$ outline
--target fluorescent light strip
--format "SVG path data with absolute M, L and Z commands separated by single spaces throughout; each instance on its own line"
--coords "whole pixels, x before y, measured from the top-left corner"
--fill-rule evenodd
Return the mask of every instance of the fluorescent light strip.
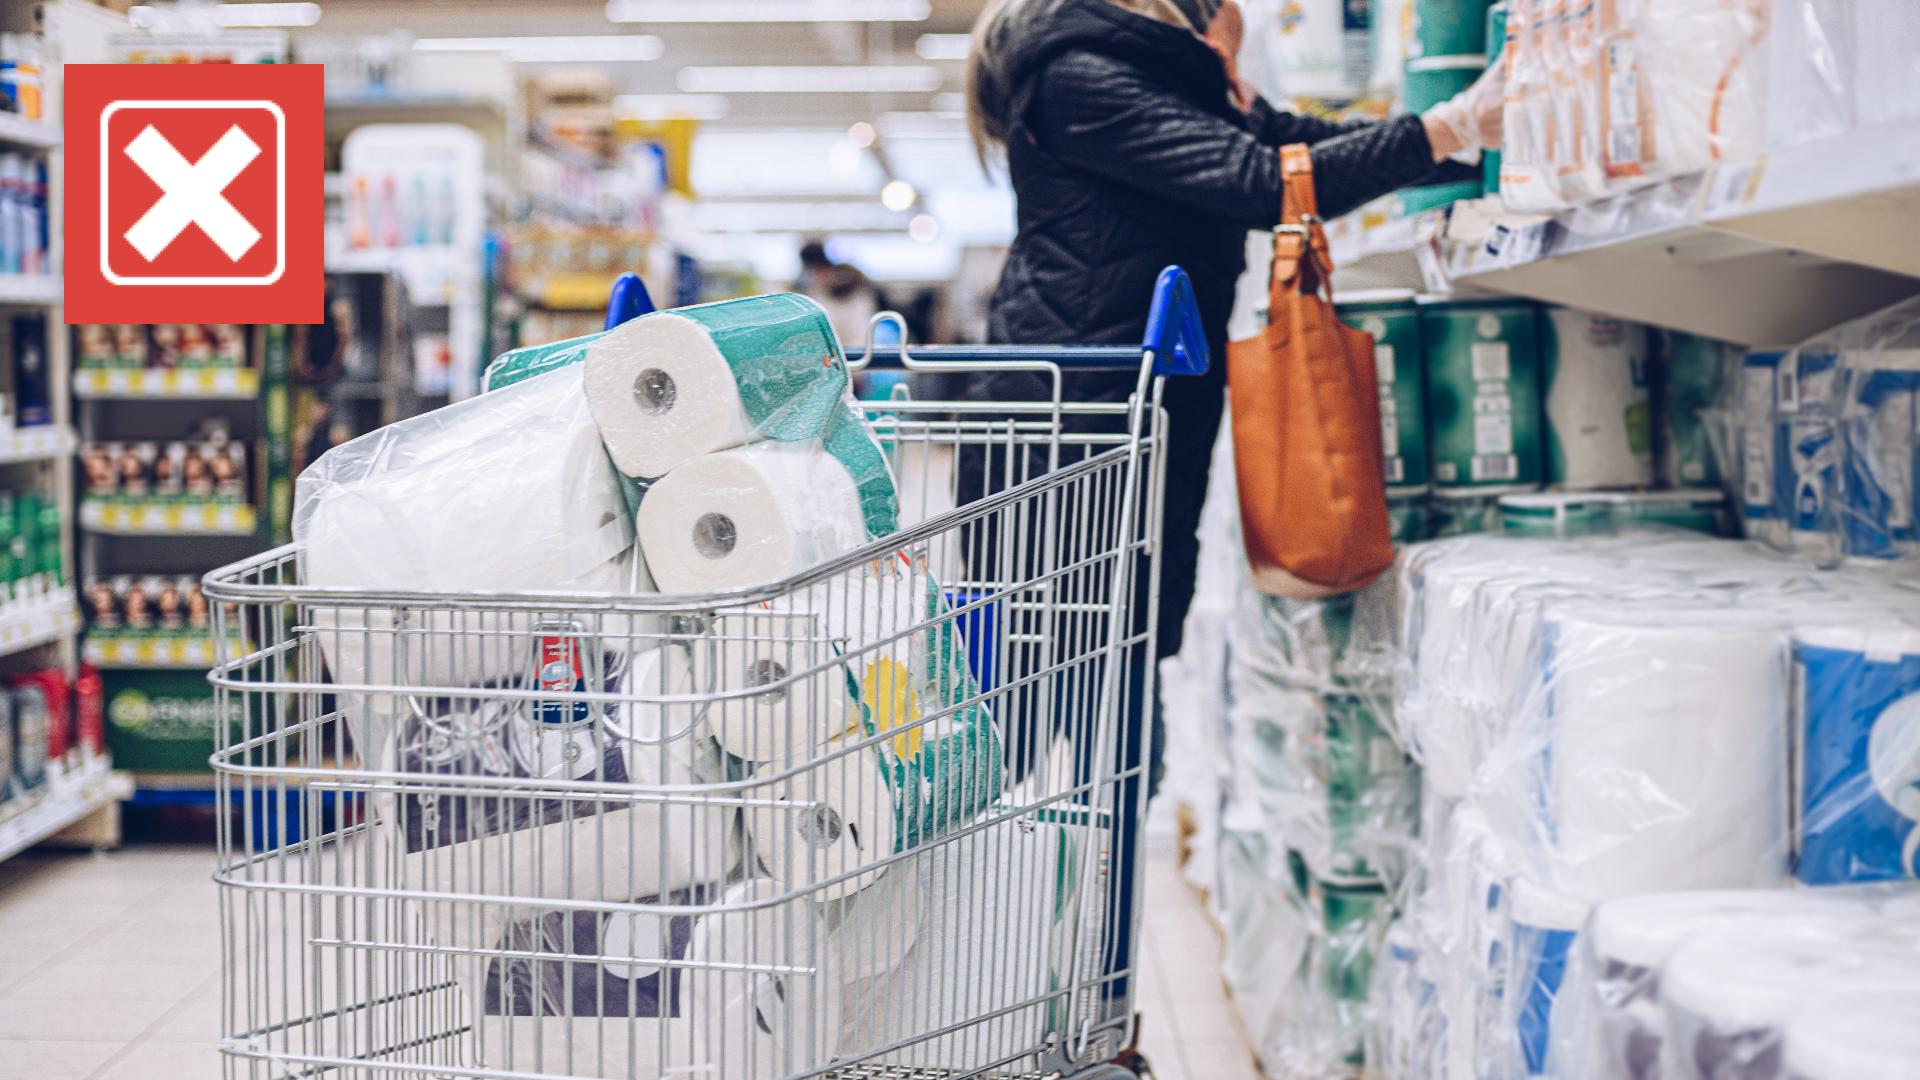
M 679 72 L 677 82 L 680 90 L 691 93 L 924 93 L 938 90 L 944 83 L 942 71 L 924 66 L 882 65 L 877 66 L 817 67 L 686 67 Z
M 930 17 L 930 4 L 925 0 L 607 0 L 606 17 L 615 23 L 726 23 L 749 22 L 791 23 L 812 22 L 919 22 Z
M 318 3 L 302 2 L 275 3 L 219 4 L 213 6 L 213 19 L 219 27 L 231 29 L 244 29 L 278 27 L 309 27 L 318 23 L 322 13 Z M 135 27 L 152 27 L 160 20 L 170 17 L 179 18 L 184 9 L 168 8 L 163 16 L 154 6 L 137 4 L 128 10 L 129 19 Z
M 916 54 L 922 59 L 932 61 L 964 61 L 971 53 L 971 35 L 963 33 L 928 33 L 920 36 L 915 44 Z
M 612 102 L 615 117 L 648 120 L 675 118 L 703 120 L 717 120 L 726 117 L 730 111 L 730 102 L 724 95 L 668 94 L 651 95 L 639 94 L 617 95 Z
M 654 35 L 600 35 L 445 38 L 423 38 L 414 40 L 413 47 L 416 51 L 447 52 L 488 51 L 505 53 L 512 61 L 527 63 L 556 62 L 616 62 L 657 60 L 665 53 L 664 42 Z

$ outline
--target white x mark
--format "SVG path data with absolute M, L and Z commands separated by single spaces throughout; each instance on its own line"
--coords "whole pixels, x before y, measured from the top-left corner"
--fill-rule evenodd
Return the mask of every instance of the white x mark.
M 126 154 L 162 190 L 162 197 L 124 234 L 127 241 L 148 261 L 155 259 L 191 224 L 196 224 L 232 260 L 237 262 L 262 238 L 258 230 L 223 196 L 226 188 L 261 152 L 261 148 L 235 124 L 195 163 L 186 162 L 170 141 L 149 125 L 126 147 Z

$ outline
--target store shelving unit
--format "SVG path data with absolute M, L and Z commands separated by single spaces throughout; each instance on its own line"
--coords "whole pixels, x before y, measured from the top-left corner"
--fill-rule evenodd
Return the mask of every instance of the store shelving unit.
M 259 372 L 251 369 L 186 369 L 150 370 L 92 370 L 76 372 L 73 387 L 76 397 L 83 399 L 108 399 L 151 400 L 155 399 L 248 400 L 258 397 L 260 387 Z
M 71 829 L 73 842 L 99 847 L 114 846 L 118 841 L 118 803 L 132 792 L 130 778 L 113 770 L 106 758 L 95 758 L 72 770 L 57 762 L 51 764 L 48 780 L 37 801 L 20 813 L 0 820 L 0 862 Z
M 1669 180 L 1554 216 L 1511 216 L 1494 199 L 1456 205 L 1442 225 L 1438 213 L 1347 233 L 1335 243 L 1342 284 L 1495 292 L 1560 303 L 1754 346 L 1792 342 L 1920 291 L 1920 248 L 1910 224 L 1920 220 L 1920 124 L 1904 124 L 1838 135 L 1750 162 L 1724 163 L 1704 173 Z

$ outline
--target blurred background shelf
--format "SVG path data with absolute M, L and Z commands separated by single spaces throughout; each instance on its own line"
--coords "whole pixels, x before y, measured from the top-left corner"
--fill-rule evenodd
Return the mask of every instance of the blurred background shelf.
M 8 804 L 11 816 L 0 818 L 0 863 L 33 845 L 45 841 L 103 811 L 114 812 L 116 803 L 132 793 L 132 783 L 125 774 L 114 772 L 105 758 L 96 757 L 69 771 L 61 762 L 50 763 L 48 780 L 43 790 L 36 793 L 17 809 Z M 98 846 L 112 846 L 111 840 Z
M 16 428 L 0 433 L 0 465 L 42 461 L 67 457 L 75 451 L 79 442 L 75 431 L 67 425 L 44 425 L 33 427 Z
M 0 606 L 0 656 L 8 656 L 27 649 L 68 639 L 79 633 L 83 624 L 72 593 L 68 590 L 42 598 L 14 601 Z
M 112 535 L 135 536 L 241 536 L 253 534 L 257 530 L 258 514 L 252 505 L 229 503 L 145 503 L 125 504 L 96 500 L 84 500 L 81 505 L 80 524 L 88 531 Z
M 81 398 L 144 398 L 245 400 L 258 396 L 260 382 L 259 371 L 248 368 L 234 369 L 98 369 L 77 371 L 74 380 L 74 393 Z

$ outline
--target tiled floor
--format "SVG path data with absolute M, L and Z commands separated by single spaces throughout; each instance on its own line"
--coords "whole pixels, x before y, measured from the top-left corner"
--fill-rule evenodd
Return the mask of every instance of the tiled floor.
M 110 854 L 29 853 L 0 866 L 0 1080 L 214 1080 L 221 1075 L 214 1043 L 219 1027 L 219 962 L 211 851 L 199 846 L 133 846 Z M 1170 861 L 1151 866 L 1146 935 L 1143 1048 L 1161 1080 L 1251 1080 L 1255 1073 L 1218 979 L 1218 939 Z

